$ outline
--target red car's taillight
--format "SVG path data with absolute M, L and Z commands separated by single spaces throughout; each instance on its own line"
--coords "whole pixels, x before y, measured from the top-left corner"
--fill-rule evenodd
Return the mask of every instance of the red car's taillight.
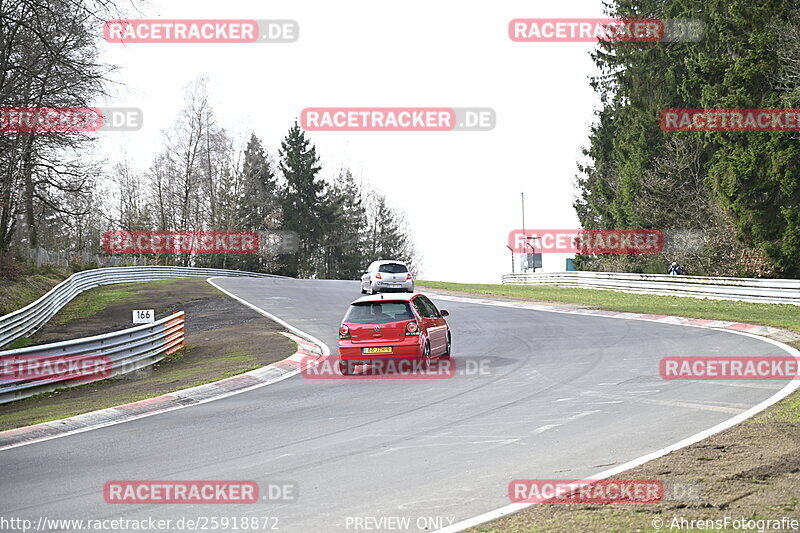
M 349 328 L 348 326 L 344 324 L 340 326 L 339 331 L 339 338 L 342 339 L 350 338 L 350 333 Z
M 406 333 L 405 333 L 407 336 L 412 335 L 418 335 L 420 334 L 418 324 L 414 321 L 412 321 L 407 323 L 406 328 Z
M 411 280 L 412 278 L 412 277 L 411 273 L 408 273 L 407 276 L 407 280 Z
M 378 279 L 382 279 L 381 273 L 379 272 L 375 274 L 375 278 Z

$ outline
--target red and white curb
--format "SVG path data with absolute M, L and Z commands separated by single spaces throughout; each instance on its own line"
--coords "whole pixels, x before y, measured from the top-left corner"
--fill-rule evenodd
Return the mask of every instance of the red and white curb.
M 302 370 L 301 363 L 307 367 L 315 365 L 324 357 L 329 354 L 329 350 L 324 343 L 317 344 L 292 333 L 282 333 L 297 343 L 297 351 L 289 357 L 281 361 L 235 376 L 211 383 L 180 390 L 160 396 L 106 409 L 99 410 L 68 418 L 0 432 L 0 450 L 8 449 L 113 425 L 162 413 L 205 403 L 252 390 L 281 381 L 297 374 Z
M 744 323 L 661 315 L 599 310 L 573 307 L 537 304 L 527 302 L 504 300 L 495 300 L 478 297 L 464 297 L 427 291 L 428 296 L 439 300 L 569 314 L 586 315 L 617 319 L 638 320 L 683 326 L 722 330 L 732 333 L 756 338 L 780 348 L 796 359 L 800 360 L 800 351 L 783 343 L 800 339 L 800 334 L 772 327 Z M 800 380 L 794 379 L 771 397 L 743 412 L 723 422 L 678 442 L 594 475 L 585 477 L 586 480 L 602 480 L 629 470 L 674 451 L 696 443 L 742 422 L 752 417 L 788 396 L 800 387 Z M 456 533 L 518 512 L 536 503 L 512 503 L 504 506 L 450 525 L 432 533 Z

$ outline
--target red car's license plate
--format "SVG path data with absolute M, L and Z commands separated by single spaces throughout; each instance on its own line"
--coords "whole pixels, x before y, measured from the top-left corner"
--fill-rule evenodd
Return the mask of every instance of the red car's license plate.
M 392 347 L 367 347 L 363 349 L 363 354 L 377 354 L 392 353 Z

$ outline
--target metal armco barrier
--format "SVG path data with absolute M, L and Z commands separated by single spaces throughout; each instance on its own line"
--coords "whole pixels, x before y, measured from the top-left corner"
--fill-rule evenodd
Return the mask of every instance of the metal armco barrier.
M 101 378 L 91 379 L 75 379 L 71 377 L 58 376 L 43 378 L 20 377 L 13 379 L 0 379 L 0 404 L 74 385 L 81 385 L 86 383 L 124 374 L 146 367 L 160 361 L 163 357 L 184 347 L 184 312 L 180 311 L 153 323 L 135 327 L 102 335 L 0 352 L 0 365 L 7 371 L 20 361 L 37 357 L 53 361 L 72 356 L 106 357 L 110 365 L 110 373 Z
M 502 277 L 502 284 L 533 285 L 552 285 L 648 294 L 669 295 L 766 303 L 780 303 L 800 305 L 800 280 L 792 279 L 736 278 L 689 276 L 677 276 L 658 274 L 643 274 L 575 271 L 565 272 L 517 274 L 507 274 Z
M 279 277 L 273 275 L 231 270 L 184 267 L 158 266 L 136 266 L 132 267 L 117 267 L 88 270 L 73 274 L 36 301 L 19 310 L 0 317 L 0 348 L 21 337 L 29 335 L 36 331 L 81 292 L 103 285 L 132 282 L 188 277 L 209 277 L 238 276 Z

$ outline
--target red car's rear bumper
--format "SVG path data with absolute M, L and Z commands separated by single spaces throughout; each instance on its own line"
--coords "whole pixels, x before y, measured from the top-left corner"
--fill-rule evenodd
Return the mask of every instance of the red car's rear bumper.
M 406 358 L 418 358 L 422 356 L 422 346 L 419 336 L 409 336 L 402 340 L 379 341 L 373 342 L 359 342 L 355 343 L 347 339 L 340 339 L 338 345 L 339 357 L 343 360 L 356 360 L 361 361 L 391 359 Z M 370 347 L 392 347 L 391 353 L 365 354 L 363 350 Z

